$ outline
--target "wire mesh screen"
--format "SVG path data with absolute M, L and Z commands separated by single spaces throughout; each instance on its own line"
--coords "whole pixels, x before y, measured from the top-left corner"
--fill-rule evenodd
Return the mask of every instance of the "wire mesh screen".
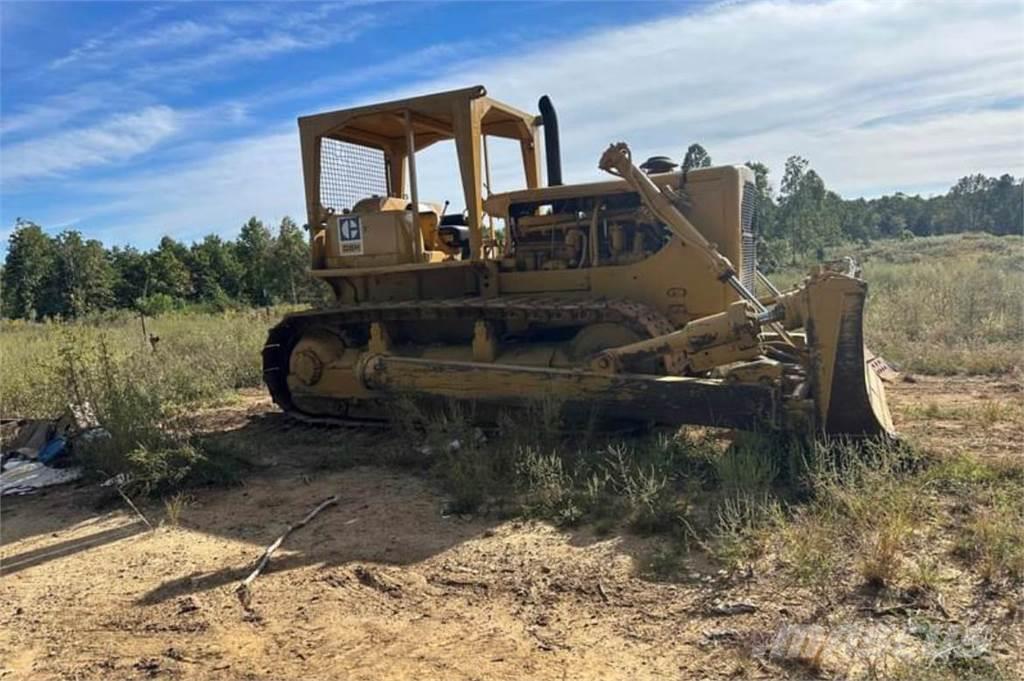
M 758 196 L 756 186 L 750 182 L 745 182 L 742 196 L 741 213 L 741 256 L 742 260 L 741 267 L 741 281 L 749 290 L 754 291 L 756 275 L 756 226 L 754 220 Z
M 351 209 L 357 201 L 374 195 L 381 196 L 388 196 L 388 177 L 385 152 L 374 148 L 323 137 L 320 144 L 320 162 L 321 166 L 320 189 L 320 202 L 324 208 L 332 208 L 339 213 L 346 209 Z

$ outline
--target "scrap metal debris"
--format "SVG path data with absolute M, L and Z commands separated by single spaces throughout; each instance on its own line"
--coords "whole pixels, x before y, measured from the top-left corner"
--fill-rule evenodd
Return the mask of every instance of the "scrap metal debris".
M 83 473 L 82 468 L 68 465 L 76 443 L 110 436 L 108 432 L 99 427 L 91 408 L 87 405 L 81 408 L 69 407 L 58 419 L 0 419 L 0 442 L 2 446 L 0 457 L 0 495 L 20 495 L 31 494 L 45 487 L 67 483 L 80 479 Z

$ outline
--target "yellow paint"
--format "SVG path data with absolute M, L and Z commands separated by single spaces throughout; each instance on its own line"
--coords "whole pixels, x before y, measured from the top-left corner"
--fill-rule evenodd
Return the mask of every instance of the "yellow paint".
M 471 316 L 452 323 L 439 344 L 425 322 L 397 325 L 393 337 L 385 323 L 374 323 L 355 336 L 370 339 L 363 347 L 349 347 L 328 331 L 311 326 L 292 352 L 288 386 L 297 394 L 331 398 L 365 397 L 397 390 L 474 399 L 541 397 L 626 404 L 631 400 L 672 399 L 672 390 L 706 399 L 751 385 L 787 402 L 783 410 L 792 423 L 841 422 L 839 391 L 854 416 L 871 415 L 884 431 L 892 428 L 881 381 L 867 365 L 850 385 L 837 385 L 838 375 L 848 380 L 863 358 L 863 347 L 851 347 L 851 331 L 858 339 L 866 286 L 860 279 L 826 269 L 815 271 L 799 289 L 778 296 L 785 329 L 806 329 L 809 343 L 788 348 L 810 378 L 806 392 L 782 396 L 785 363 L 764 358 L 778 334 L 764 333 L 754 311 L 722 278 L 751 264 L 743 239 L 744 188 L 755 179 L 747 167 L 704 168 L 681 174 L 644 175 L 633 162 L 625 145 L 611 145 L 600 165 L 621 178 L 600 183 L 539 187 L 538 119 L 488 97 L 481 86 L 476 87 L 304 117 L 299 122 L 308 219 L 311 233 L 313 275 L 330 283 L 341 303 L 370 307 L 393 301 L 458 300 L 536 295 L 563 301 L 570 321 L 575 301 L 612 298 L 642 305 L 667 325 L 646 338 L 579 320 L 579 332 L 516 342 L 534 330 L 576 328 L 562 319 L 474 320 Z M 444 140 L 455 141 L 470 243 L 468 259 L 440 239 L 441 207 L 422 198 L 414 214 L 404 196 L 409 155 Z M 344 214 L 334 214 L 320 203 L 321 140 L 332 139 L 380 149 L 388 160 L 390 196 L 365 198 Z M 484 197 L 482 145 L 488 134 L 519 142 L 525 189 Z M 507 249 L 500 254 L 483 234 L 484 215 L 505 225 Z M 706 375 L 717 369 L 724 378 L 662 376 L 666 369 Z M 358 219 L 359 241 L 340 235 Z

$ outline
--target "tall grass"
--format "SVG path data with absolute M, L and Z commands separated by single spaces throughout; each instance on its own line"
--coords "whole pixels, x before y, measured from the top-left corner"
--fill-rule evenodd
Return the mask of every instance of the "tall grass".
M 166 409 L 181 409 L 222 398 L 238 388 L 259 385 L 261 380 L 260 351 L 268 329 L 282 312 L 259 310 L 218 314 L 196 314 L 174 313 L 145 320 L 148 334 L 159 339 L 154 346 L 143 333 L 140 319 L 122 313 L 74 323 L 34 323 L 6 320 L 0 322 L 0 411 L 6 416 L 45 418 L 57 416 L 66 408 L 71 398 L 65 376 L 67 349 L 94 348 L 102 342 L 110 365 L 126 371 L 142 396 L 159 401 Z M 96 362 L 97 356 L 81 356 L 78 365 Z
M 1024 238 L 1017 236 L 998 237 L 984 234 L 966 234 L 898 241 L 880 241 L 866 247 L 836 248 L 829 256 L 852 255 L 861 262 L 869 288 L 865 325 L 866 341 L 871 348 L 906 371 L 936 374 L 984 374 L 1010 372 L 1024 363 Z M 789 269 L 772 276 L 785 286 L 799 281 L 807 267 Z
M 4 415 L 35 418 L 52 418 L 70 410 L 101 428 L 92 436 L 75 440 L 74 454 L 90 475 L 101 479 L 117 477 L 124 492 L 164 495 L 189 484 L 228 481 L 235 477 L 236 462 L 229 456 L 208 457 L 201 440 L 194 435 L 190 415 L 195 406 L 230 396 L 238 388 L 260 384 L 260 351 L 267 327 L 278 315 L 255 311 L 214 315 L 171 314 L 147 320 L 145 335 L 139 319 L 120 314 L 70 324 L 3 322 L 0 337 L 0 410 Z

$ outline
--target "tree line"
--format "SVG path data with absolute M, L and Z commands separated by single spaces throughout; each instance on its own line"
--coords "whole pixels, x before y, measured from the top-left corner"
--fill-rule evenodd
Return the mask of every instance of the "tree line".
M 286 216 L 274 232 L 254 216 L 242 226 L 236 240 L 225 240 L 212 234 L 188 246 L 165 235 L 153 250 L 141 251 L 131 246 L 107 248 L 97 239 L 86 239 L 77 230 L 66 230 L 53 237 L 32 221 L 19 219 L 14 226 L 0 280 L 3 289 L 0 309 L 4 317 L 30 319 L 50 317 L 71 318 L 114 308 L 134 308 L 151 315 L 188 304 L 201 304 L 214 309 L 282 303 L 310 303 L 323 299 L 327 287 L 309 277 L 309 247 L 305 232 Z
M 977 174 L 962 177 L 944 194 L 926 198 L 899 192 L 873 199 L 845 199 L 829 188 L 805 158 L 793 155 L 787 159 L 777 192 L 769 176 L 769 167 L 753 160 L 745 164 L 754 171 L 758 199 L 754 214 L 755 231 L 758 236 L 758 258 L 763 269 L 770 270 L 780 265 L 797 262 L 822 253 L 826 248 L 844 243 L 867 243 L 880 238 L 908 238 L 964 232 L 985 232 L 1001 235 L 1024 233 L 1024 178 L 1019 180 L 1008 174 L 993 177 Z M 700 144 L 693 144 L 687 151 L 683 169 L 712 166 L 712 159 Z
M 254 216 L 242 226 L 236 240 L 225 240 L 212 234 L 188 246 L 165 235 L 156 248 L 145 252 L 129 246 L 107 248 L 98 240 L 85 238 L 75 229 L 52 236 L 30 220 L 16 220 L 0 280 L 0 312 L 4 317 L 34 319 L 49 317 L 71 318 L 109 309 L 132 308 L 151 314 L 187 304 L 199 304 L 218 309 L 235 306 L 317 302 L 326 298 L 328 287 L 308 276 L 309 246 L 305 232 L 286 216 L 274 232 Z M 928 198 L 897 193 L 873 199 L 844 199 L 828 188 L 819 174 L 800 156 L 788 158 L 776 191 L 766 164 L 747 162 L 754 173 L 757 195 L 754 218 L 759 260 L 764 270 L 823 254 L 825 248 L 849 242 L 867 243 L 877 238 L 909 238 L 966 231 L 984 231 L 996 234 L 1024 233 L 1024 181 L 1005 174 L 997 178 L 978 174 L 962 177 L 945 194 Z M 685 154 L 683 170 L 713 165 L 711 157 L 700 144 L 692 144 Z

